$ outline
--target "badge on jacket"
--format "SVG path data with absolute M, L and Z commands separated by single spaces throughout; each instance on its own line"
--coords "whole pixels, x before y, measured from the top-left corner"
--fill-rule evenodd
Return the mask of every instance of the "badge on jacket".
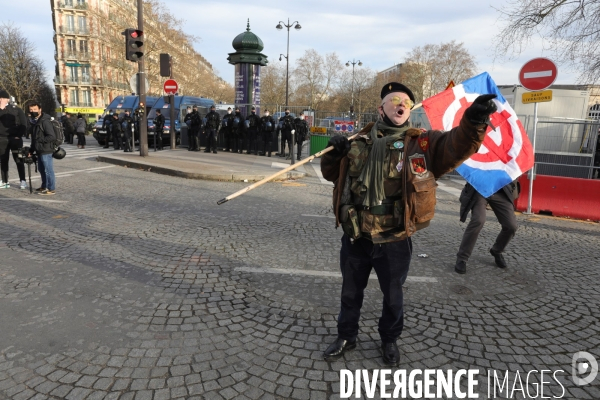
M 418 153 L 411 156 L 409 156 L 409 160 L 412 173 L 416 175 L 417 175 L 421 177 L 424 176 L 427 172 L 426 160 L 424 154 L 423 154 Z
M 420 147 L 423 152 L 427 151 L 428 149 L 429 144 L 428 137 L 420 137 L 418 140 L 419 147 Z

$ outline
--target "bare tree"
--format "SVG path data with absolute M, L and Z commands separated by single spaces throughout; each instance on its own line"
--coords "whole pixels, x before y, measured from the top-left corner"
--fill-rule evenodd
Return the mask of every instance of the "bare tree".
M 284 65 L 282 63 L 272 62 L 267 66 L 261 68 L 261 104 L 276 105 L 285 104 L 285 95 L 286 73 Z
M 544 49 L 552 52 L 556 61 L 570 65 L 580 72 L 579 82 L 584 83 L 596 83 L 600 78 L 600 12 L 600 0 L 577 1 L 557 0 L 512 0 L 502 9 L 497 9 L 506 25 L 498 35 L 498 39 L 496 47 L 497 55 L 502 58 L 511 58 L 520 54 L 532 44 L 533 38 L 538 37 L 543 39 Z
M 333 89 L 337 79 L 343 67 L 341 62 L 336 53 L 331 53 L 327 54 L 323 57 L 313 49 L 305 51 L 305 54 L 296 61 L 296 67 L 292 74 L 295 85 L 294 103 L 300 105 L 305 105 L 315 109 L 332 95 Z
M 379 104 L 379 95 L 380 85 L 378 85 L 376 72 L 367 67 L 356 68 L 354 72 L 354 77 L 351 70 L 344 70 L 340 75 L 337 94 L 338 104 L 338 111 L 348 111 L 354 97 L 355 112 L 359 113 L 370 112 L 374 112 Z M 354 84 L 351 83 L 354 78 Z
M 436 45 L 430 44 L 413 48 L 406 58 L 406 62 L 402 65 L 398 78 L 412 90 L 417 102 L 443 91 L 452 79 L 457 84 L 475 75 L 477 69 L 475 60 L 462 43 L 451 42 Z
M 15 97 L 15 101 L 22 106 L 27 102 L 38 98 L 44 88 L 44 82 L 43 63 L 38 57 L 34 55 L 34 48 L 33 43 L 23 36 L 20 29 L 9 23 L 2 23 L 0 26 L 0 87 L 8 91 L 10 95 Z M 52 104 L 53 111 L 56 104 Z

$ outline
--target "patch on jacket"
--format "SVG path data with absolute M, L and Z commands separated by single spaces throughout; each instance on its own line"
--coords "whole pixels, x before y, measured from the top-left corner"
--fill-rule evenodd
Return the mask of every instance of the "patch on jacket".
M 412 173 L 419 176 L 423 176 L 427 173 L 427 169 L 426 160 L 424 154 L 416 153 L 416 154 L 409 156 L 409 160 Z
M 418 140 L 419 147 L 420 147 L 422 151 L 426 152 L 428 150 L 429 144 L 428 137 L 420 137 Z

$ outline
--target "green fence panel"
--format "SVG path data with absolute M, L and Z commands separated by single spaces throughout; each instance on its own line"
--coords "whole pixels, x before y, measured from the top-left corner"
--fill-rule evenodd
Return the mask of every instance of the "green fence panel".
M 331 137 L 327 135 L 323 135 L 311 134 L 310 139 L 310 155 L 313 155 L 325 149 L 329 140 Z

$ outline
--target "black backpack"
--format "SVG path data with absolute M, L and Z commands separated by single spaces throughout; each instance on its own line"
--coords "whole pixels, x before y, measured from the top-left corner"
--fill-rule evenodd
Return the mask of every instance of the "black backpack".
M 52 124 L 55 137 L 54 145 L 56 149 L 57 148 L 64 143 L 65 136 L 64 135 L 64 128 L 61 122 L 51 117 L 51 124 Z

